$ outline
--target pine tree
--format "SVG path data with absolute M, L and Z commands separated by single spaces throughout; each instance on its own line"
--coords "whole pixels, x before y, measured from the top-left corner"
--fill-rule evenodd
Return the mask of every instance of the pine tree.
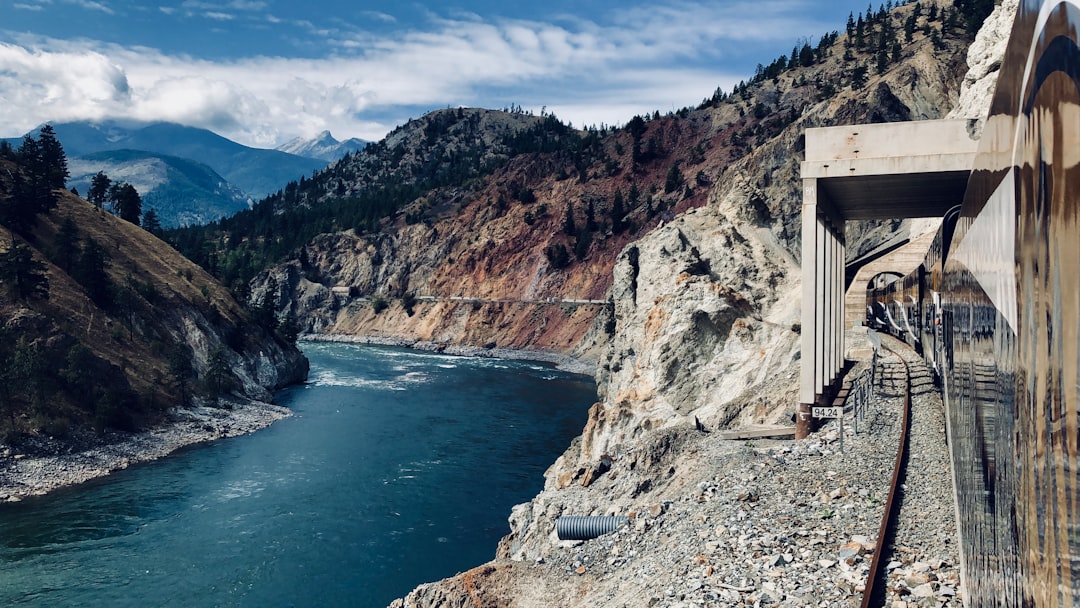
M 590 232 L 596 231 L 599 227 L 596 221 L 595 214 L 595 209 L 593 201 L 589 200 L 586 209 L 586 225 L 585 229 Z
M 231 388 L 231 371 L 225 354 L 225 350 L 221 345 L 217 345 L 208 355 L 207 368 L 204 379 L 207 391 L 215 404 L 220 403 L 220 397 Z
M 876 73 L 881 74 L 888 70 L 889 61 L 889 57 L 887 52 L 883 49 L 876 54 Z
M 65 153 L 51 125 L 47 124 L 40 129 L 39 136 L 39 147 L 42 176 L 48 189 L 62 189 L 66 187 L 66 180 L 70 175 L 68 169 Z
M 73 277 L 84 289 L 88 297 L 101 307 L 107 308 L 111 305 L 112 287 L 111 281 L 106 271 L 108 256 L 106 251 L 92 239 L 87 239 L 83 245 L 81 254 L 73 269 Z
M 664 189 L 666 193 L 670 193 L 679 189 L 683 184 L 684 178 L 677 164 L 673 164 L 670 168 L 666 176 Z
M 179 343 L 175 343 L 174 347 L 168 352 L 167 365 L 182 406 L 187 405 L 189 400 L 191 381 L 195 376 L 195 371 L 191 363 L 191 358 L 185 347 Z
M 38 214 L 46 213 L 56 206 L 58 198 L 54 188 L 50 186 L 47 168 L 43 160 L 41 144 L 31 136 L 27 134 L 15 155 L 23 170 L 11 174 L 13 182 L 12 195 L 0 209 L 0 221 L 16 231 L 23 231 L 33 227 Z
M 120 218 L 139 226 L 140 218 L 142 211 L 142 201 L 136 189 L 130 184 L 122 182 L 114 183 L 110 190 L 110 198 L 113 204 L 113 210 Z
M 156 212 L 152 207 L 143 214 L 142 227 L 148 232 L 155 235 L 159 235 L 162 231 L 162 226 Z
M 567 235 L 574 235 L 577 231 L 574 216 L 573 202 L 569 202 L 566 208 L 563 224 L 563 232 Z
M 625 217 L 626 213 L 625 204 L 621 190 L 616 190 L 611 210 L 612 230 L 615 234 L 619 234 L 625 230 Z
M 267 282 L 267 286 L 261 298 L 252 310 L 253 320 L 258 324 L 266 329 L 271 330 L 277 326 L 277 294 L 279 287 L 277 280 L 271 276 Z
M 65 217 L 57 233 L 54 243 L 54 262 L 58 266 L 66 271 L 70 271 L 74 266 L 79 254 L 79 232 L 77 226 L 71 217 Z
M 913 41 L 914 32 L 917 24 L 917 15 L 914 10 L 905 21 L 904 24 L 904 38 L 905 42 L 910 43 Z
M 15 242 L 7 251 L 0 255 L 0 283 L 8 292 L 11 297 L 20 300 L 35 298 L 47 299 L 49 295 L 49 284 L 45 273 L 47 269 L 46 265 L 33 259 L 33 254 L 29 247 L 21 243 Z
M 851 76 L 853 89 L 858 89 L 864 87 L 867 81 L 867 67 L 864 65 L 859 65 L 852 70 Z
M 104 173 L 100 171 L 92 178 L 90 188 L 87 195 L 87 200 L 101 210 L 108 199 L 112 184 L 111 179 Z

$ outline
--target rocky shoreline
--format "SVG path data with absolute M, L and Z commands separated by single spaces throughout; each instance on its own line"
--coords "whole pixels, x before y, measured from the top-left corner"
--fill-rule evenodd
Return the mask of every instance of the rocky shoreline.
M 228 403 L 228 407 L 199 406 L 172 410 L 166 422 L 157 428 L 135 433 L 108 431 L 98 434 L 88 430 L 76 431 L 64 439 L 37 436 L 25 438 L 17 445 L 0 444 L 0 502 L 14 502 L 101 477 L 134 464 L 156 460 L 184 447 L 218 439 L 252 433 L 292 414 L 288 408 L 257 401 Z M 592 376 L 595 372 L 595 364 L 552 352 L 462 346 L 414 340 L 379 337 L 319 334 L 302 336 L 303 341 L 349 343 L 395 346 L 454 355 L 545 362 L 567 372 Z
M 183 447 L 218 439 L 252 433 L 292 414 L 287 408 L 259 401 L 229 403 L 227 407 L 198 406 L 171 410 L 167 422 L 155 429 L 133 433 L 110 431 L 100 434 L 88 430 L 73 432 L 71 437 L 62 440 L 39 436 L 25 438 L 16 445 L 0 445 L 0 502 L 17 502 L 33 496 L 40 496 L 60 488 L 74 485 L 109 474 L 135 464 L 159 459 Z
M 901 396 L 889 385 L 876 388 L 859 419 L 831 420 L 805 440 L 758 439 L 734 440 L 687 422 L 654 432 L 622 448 L 590 482 L 561 486 L 550 469 L 546 488 L 531 502 L 515 507 L 510 517 L 512 533 L 503 539 L 493 561 L 447 579 L 422 585 L 391 604 L 391 608 L 482 605 L 530 608 L 593 606 L 679 608 L 738 606 L 806 608 L 859 606 L 869 570 L 900 435 Z M 938 462 L 945 453 L 943 404 L 932 389 L 916 395 L 913 416 L 922 442 L 909 458 L 921 469 L 907 477 L 908 524 L 885 556 L 890 608 L 951 607 L 962 605 L 951 478 Z M 585 541 L 557 539 L 555 521 L 562 515 L 617 515 L 629 518 L 628 524 L 609 534 Z M 865 363 L 852 370 L 853 378 L 869 371 Z
M 545 351 L 471 346 L 393 337 L 338 334 L 306 334 L 299 337 L 299 341 L 350 343 L 400 347 L 423 351 L 436 352 L 452 355 L 513 360 L 535 361 L 553 364 L 560 370 L 581 375 L 595 376 L 596 364 L 559 353 Z
M 252 433 L 292 414 L 288 408 L 258 401 L 228 403 L 226 407 L 197 406 L 172 410 L 164 424 L 154 429 L 133 433 L 110 431 L 99 434 L 89 430 L 77 430 L 65 439 L 36 436 L 23 438 L 17 445 L 0 444 L 0 502 L 16 502 L 95 479 L 138 463 L 154 461 L 184 447 L 218 439 Z M 552 352 L 463 346 L 414 340 L 380 337 L 318 334 L 301 336 L 303 341 L 349 343 L 394 346 L 452 355 L 545 362 L 567 372 L 592 376 L 595 372 L 595 364 Z

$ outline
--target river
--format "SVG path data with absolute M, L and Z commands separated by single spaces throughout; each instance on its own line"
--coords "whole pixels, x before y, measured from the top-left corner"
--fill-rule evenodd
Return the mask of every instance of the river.
M 309 383 L 279 392 L 277 402 L 292 409 L 295 415 L 254 434 L 205 444 L 54 494 L 0 507 L 0 606 L 385 606 L 420 583 L 452 575 L 493 559 L 497 540 L 510 531 L 506 522 L 512 505 L 529 500 L 543 487 L 542 473 L 580 431 L 596 392 L 592 380 L 537 363 L 458 357 L 383 347 L 313 343 L 304 346 L 312 365 Z

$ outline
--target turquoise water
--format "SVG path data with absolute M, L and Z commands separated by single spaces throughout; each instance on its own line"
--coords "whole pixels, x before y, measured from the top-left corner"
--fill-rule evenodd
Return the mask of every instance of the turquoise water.
M 335 344 L 306 344 L 312 368 L 309 384 L 281 391 L 277 400 L 296 414 L 257 433 L 197 447 L 46 497 L 0 507 L 0 606 L 384 606 L 420 583 L 449 576 L 492 559 L 498 539 L 509 531 L 506 520 L 512 505 L 529 500 L 543 487 L 542 473 L 581 430 L 596 392 L 592 379 L 563 373 L 535 363 L 455 357 L 397 349 Z

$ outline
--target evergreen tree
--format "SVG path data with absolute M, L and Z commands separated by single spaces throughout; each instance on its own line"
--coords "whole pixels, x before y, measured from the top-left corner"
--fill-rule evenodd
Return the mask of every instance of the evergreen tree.
M 92 179 L 90 188 L 86 199 L 100 209 L 102 209 L 109 196 L 112 184 L 111 179 L 103 172 L 99 171 Z
M 65 153 L 51 125 L 47 124 L 40 129 L 39 136 L 39 148 L 42 176 L 46 185 L 50 190 L 66 188 L 66 180 L 70 175 L 68 169 Z
M 867 83 L 867 67 L 864 65 L 859 65 L 853 69 L 851 74 L 852 82 L 852 88 L 855 89 L 862 88 Z
M 252 310 L 253 320 L 261 326 L 269 330 L 273 330 L 277 324 L 276 312 L 277 306 L 277 294 L 279 286 L 277 281 L 274 277 L 270 277 L 267 283 L 266 289 L 258 303 Z
M 82 251 L 73 269 L 73 277 L 84 289 L 88 297 L 103 308 L 107 308 L 111 305 L 112 287 L 111 281 L 106 271 L 106 266 L 108 258 L 106 251 L 92 239 L 88 238 L 83 245 Z
M 24 337 L 20 337 L 16 343 L 11 362 L 10 378 L 15 393 L 29 396 L 32 404 L 39 409 L 44 406 L 49 366 L 37 341 L 30 342 Z
M 191 363 L 191 358 L 185 347 L 179 343 L 175 343 L 174 347 L 168 352 L 167 363 L 168 369 L 182 406 L 189 403 L 191 381 L 195 376 L 195 371 Z
M 16 242 L 7 251 L 0 255 L 0 283 L 8 292 L 9 296 L 19 300 L 26 300 L 32 297 L 47 299 L 49 294 L 49 284 L 45 273 L 47 269 L 46 265 L 33 259 L 32 251 L 26 245 Z
M 57 195 L 48 180 L 48 172 L 43 161 L 41 144 L 28 134 L 16 154 L 16 161 L 22 166 L 22 171 L 10 173 L 13 183 L 11 195 L 0 208 L 0 222 L 19 232 L 32 228 L 38 214 L 45 213 L 54 208 L 57 202 Z
M 684 178 L 677 164 L 673 164 L 670 168 L 666 176 L 664 189 L 667 194 L 675 191 L 682 187 L 684 180 Z
M 57 233 L 54 243 L 54 263 L 61 268 L 70 272 L 74 266 L 79 254 L 79 232 L 77 226 L 71 217 L 65 217 Z
M 69 350 L 65 358 L 65 366 L 59 375 L 69 390 L 74 394 L 82 396 L 81 403 L 87 406 L 91 406 L 97 380 L 94 374 L 95 362 L 95 357 L 88 348 L 80 343 L 76 343 Z
M 616 190 L 611 210 L 612 230 L 615 234 L 619 234 L 625 230 L 625 217 L 626 213 L 625 204 L 621 190 Z
M 883 74 L 888 69 L 889 61 L 889 57 L 887 52 L 883 49 L 876 54 L 876 72 L 879 74 Z
M 561 269 L 567 267 L 570 262 L 569 253 L 564 245 L 558 243 L 549 246 L 545 250 L 545 255 L 551 267 L 555 269 Z
M 567 235 L 573 235 L 577 232 L 574 216 L 573 202 L 567 203 L 567 205 L 564 217 L 563 226 L 563 232 Z
M 156 211 L 152 208 L 150 208 L 143 214 L 142 227 L 148 232 L 155 235 L 159 235 L 162 231 L 162 227 Z
M 206 389 L 215 404 L 220 403 L 220 397 L 231 389 L 231 371 L 225 354 L 225 350 L 221 345 L 217 345 L 209 354 L 207 364 L 207 369 L 204 377 Z
M 18 161 L 25 171 L 30 175 L 41 175 L 42 171 L 42 159 L 40 143 L 32 135 L 27 134 L 23 139 L 17 151 L 17 157 Z
M 139 226 L 140 218 L 142 211 L 142 201 L 136 189 L 130 184 L 122 182 L 118 182 L 110 188 L 110 198 L 113 204 L 113 210 L 120 218 Z
M 596 231 L 599 227 L 596 220 L 595 213 L 595 209 L 593 201 L 589 200 L 586 207 L 586 230 L 592 232 Z

